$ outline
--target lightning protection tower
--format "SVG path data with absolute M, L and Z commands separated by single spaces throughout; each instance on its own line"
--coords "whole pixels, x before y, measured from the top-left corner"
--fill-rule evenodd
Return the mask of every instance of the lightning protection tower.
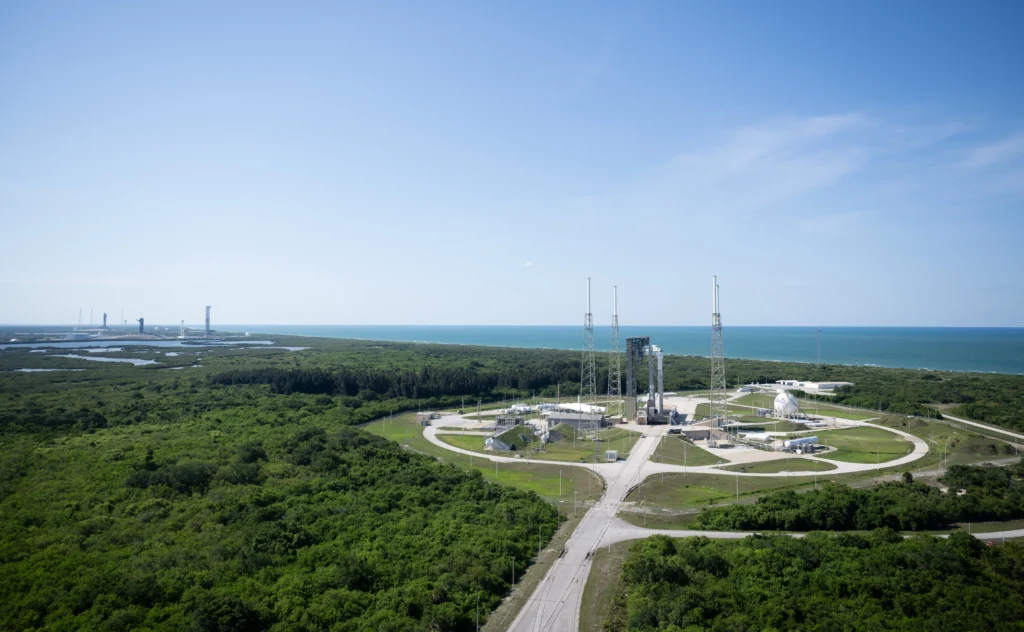
M 609 416 L 622 416 L 621 389 L 621 358 L 619 325 L 617 311 L 617 286 L 613 286 L 613 316 L 611 328 L 609 359 L 608 388 L 608 397 L 609 401 L 608 410 Z
M 712 347 L 710 405 L 712 428 L 718 429 L 724 425 L 727 419 L 726 386 L 724 356 L 724 348 L 721 319 L 719 309 L 719 288 L 716 275 L 713 281 Z
M 584 320 L 584 335 L 581 366 L 580 403 L 585 405 L 581 407 L 579 419 L 579 430 L 588 439 L 596 441 L 600 423 L 600 416 L 594 415 L 589 406 L 593 406 L 596 398 L 596 368 L 594 342 L 594 329 L 591 306 L 590 277 L 587 281 L 587 309 Z

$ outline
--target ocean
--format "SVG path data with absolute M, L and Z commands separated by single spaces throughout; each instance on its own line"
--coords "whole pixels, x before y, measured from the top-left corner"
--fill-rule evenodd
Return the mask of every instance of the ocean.
M 859 365 L 956 371 L 1024 374 L 1024 328 L 822 327 L 820 331 L 820 360 L 827 364 Z M 289 325 L 219 325 L 220 330 L 342 338 L 527 348 L 580 349 L 582 345 L 582 326 L 311 326 Z M 723 332 L 726 357 L 777 361 L 818 362 L 819 329 L 811 327 L 724 327 Z M 647 336 L 667 354 L 710 356 L 711 327 L 641 327 L 623 326 L 620 334 L 623 347 L 628 336 Z M 595 346 L 598 351 L 607 350 L 610 344 L 609 326 L 595 328 Z

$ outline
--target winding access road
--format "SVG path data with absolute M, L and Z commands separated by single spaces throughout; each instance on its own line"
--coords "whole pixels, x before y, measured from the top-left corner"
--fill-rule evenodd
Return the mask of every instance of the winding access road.
M 605 494 L 597 504 L 588 510 L 566 544 L 566 553 L 554 563 L 508 629 L 516 632 L 577 631 L 583 590 L 591 569 L 591 557 L 614 524 L 619 505 L 633 487 L 640 482 L 643 467 L 655 449 L 667 427 L 652 426 L 643 438 L 638 439 L 624 463 L 606 464 L 616 469 L 606 475 L 607 487 Z
M 637 441 L 625 462 L 609 463 L 573 463 L 499 456 L 465 450 L 444 442 L 437 435 L 446 433 L 428 425 L 424 430 L 424 436 L 431 442 L 448 450 L 498 462 L 554 464 L 583 467 L 599 474 L 607 481 L 605 495 L 587 511 L 565 546 L 565 554 L 555 562 L 530 596 L 508 629 L 513 632 L 575 632 L 579 626 L 579 616 L 584 588 L 592 566 L 592 556 L 599 548 L 619 542 L 661 534 L 673 537 L 705 537 L 723 539 L 740 539 L 756 534 L 752 532 L 738 532 L 650 529 L 629 524 L 616 516 L 630 490 L 651 475 L 663 472 L 697 472 L 731 476 L 779 476 L 779 473 L 769 474 L 730 472 L 711 466 L 687 467 L 679 465 L 653 462 L 649 459 L 668 430 L 667 426 L 645 426 L 645 435 Z M 897 430 L 864 422 L 850 422 L 854 426 L 873 426 L 898 434 L 915 445 L 913 451 L 904 457 L 883 464 L 887 469 L 908 463 L 923 457 L 928 451 L 927 443 L 914 435 Z M 1024 529 L 971 534 L 986 541 L 1024 537 Z M 875 469 L 876 465 L 828 461 L 839 468 L 822 474 L 826 475 Z M 956 421 L 1024 439 L 1023 435 L 997 429 L 975 422 L 949 417 Z M 804 533 L 791 533 L 791 537 L 805 537 Z M 793 476 L 814 474 L 793 472 Z

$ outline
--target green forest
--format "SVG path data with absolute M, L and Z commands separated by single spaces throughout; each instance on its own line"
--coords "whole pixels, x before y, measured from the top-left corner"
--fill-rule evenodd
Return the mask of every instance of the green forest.
M 91 365 L 88 371 L 0 375 L 3 438 L 0 475 L 0 630 L 13 630 L 473 630 L 478 611 L 483 621 L 536 556 L 539 533 L 546 542 L 561 521 L 557 511 L 536 495 L 485 482 L 478 473 L 459 470 L 351 426 L 356 423 L 417 404 L 409 399 L 376 400 L 335 395 L 275 392 L 273 385 L 225 384 L 221 374 L 271 364 L 298 371 L 321 361 L 316 352 L 223 351 L 204 353 L 202 377 L 146 367 Z M 5 351 L 4 362 L 23 361 Z
M 871 488 L 855 488 L 827 481 L 821 488 L 800 493 L 789 489 L 765 493 L 753 504 L 704 508 L 694 521 L 694 528 L 710 530 L 772 530 L 795 531 L 828 530 L 868 530 L 884 527 L 905 531 L 941 529 L 957 523 L 1024 519 L 1024 461 L 1011 467 L 952 465 L 939 480 L 948 490 L 914 481 L 910 473 L 904 473 L 902 481 L 884 483 Z
M 923 535 L 907 539 L 886 528 L 864 535 L 814 533 L 803 539 L 781 536 L 753 536 L 736 542 L 699 538 L 673 539 L 658 535 L 633 543 L 623 565 L 621 583 L 603 628 L 610 632 L 778 632 L 792 630 L 815 632 L 896 630 L 914 632 L 1020 631 L 1024 623 L 1024 546 L 1016 543 L 990 547 L 965 533 L 956 533 L 946 540 Z

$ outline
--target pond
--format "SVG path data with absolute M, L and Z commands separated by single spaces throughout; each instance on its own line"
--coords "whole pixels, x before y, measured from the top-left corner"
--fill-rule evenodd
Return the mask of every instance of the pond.
M 90 361 L 107 362 L 123 362 L 130 363 L 135 366 L 148 365 L 156 364 L 155 360 L 140 359 L 134 358 L 117 358 L 94 356 L 85 356 L 70 354 L 51 355 L 50 357 L 58 357 L 78 359 Z

